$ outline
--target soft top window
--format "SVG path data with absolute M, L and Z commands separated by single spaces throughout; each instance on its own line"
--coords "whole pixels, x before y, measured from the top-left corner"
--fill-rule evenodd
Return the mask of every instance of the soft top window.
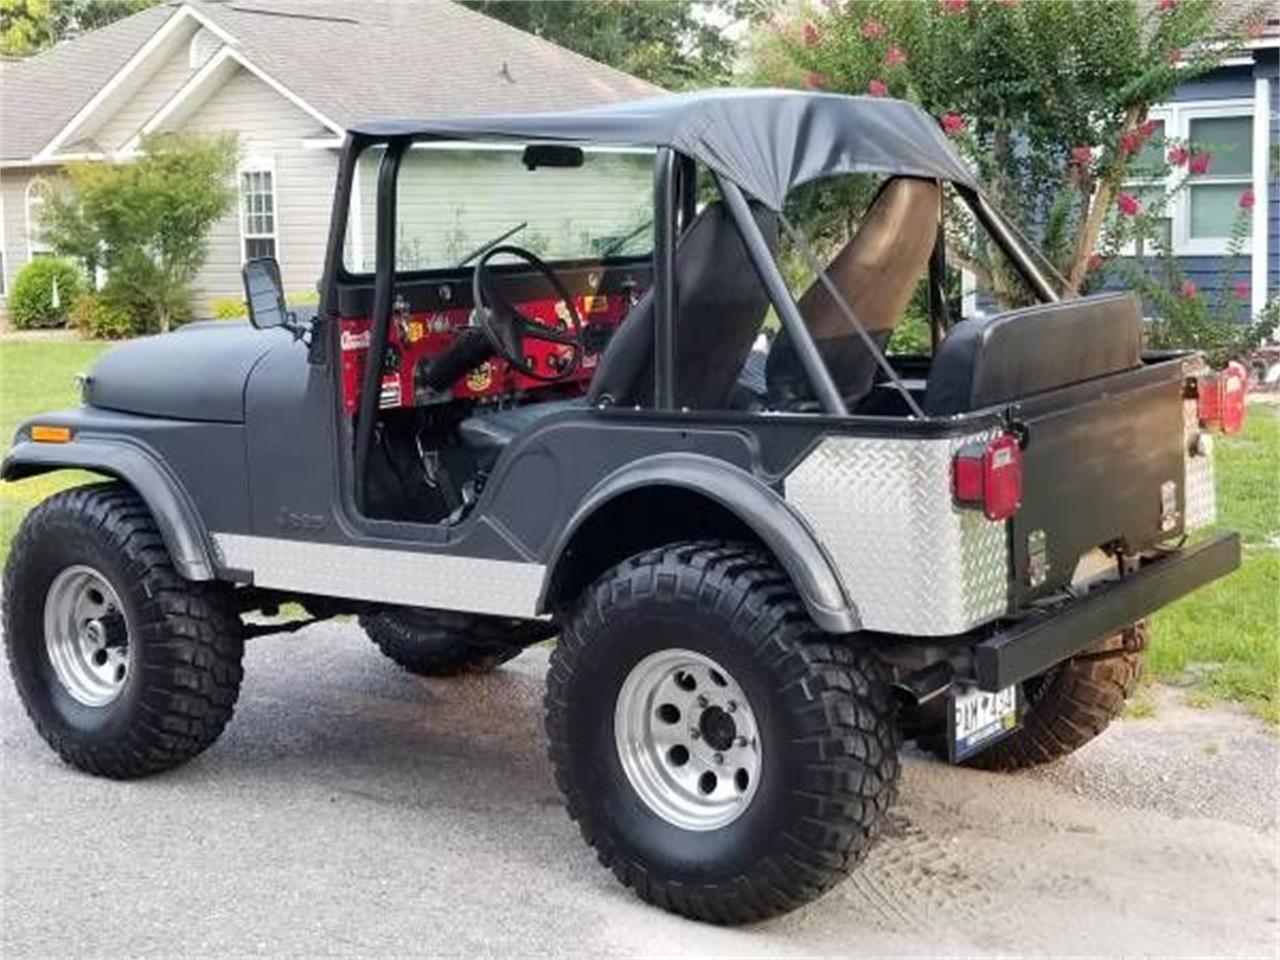
M 508 146 L 438 144 L 414 146 L 403 159 L 399 178 L 396 220 L 396 269 L 404 272 L 452 267 L 506 235 L 502 242 L 523 247 L 549 262 L 648 254 L 652 247 L 653 159 L 652 151 L 587 149 L 580 165 L 528 165 L 524 144 Z M 377 173 L 384 151 L 380 146 L 362 154 L 353 190 L 344 259 L 349 272 L 366 274 L 374 271 Z

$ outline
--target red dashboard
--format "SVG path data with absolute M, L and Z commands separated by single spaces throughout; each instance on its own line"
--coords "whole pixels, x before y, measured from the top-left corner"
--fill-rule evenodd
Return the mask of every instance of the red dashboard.
M 421 362 L 445 352 L 469 323 L 470 308 L 454 308 L 414 312 L 402 307 L 393 314 L 380 401 L 382 409 L 410 407 L 459 399 L 493 399 L 554 387 L 563 393 L 566 386 L 576 386 L 584 392 L 594 373 L 599 352 L 585 352 L 580 367 L 570 376 L 553 384 L 512 371 L 504 360 L 494 358 L 468 372 L 447 390 L 426 392 L 415 388 L 415 373 Z M 369 317 L 343 317 L 340 326 L 344 404 L 348 415 L 355 413 L 364 375 L 370 335 Z M 622 320 L 636 297 L 632 292 L 574 296 L 574 301 L 583 322 L 583 343 L 601 345 Z M 516 303 L 524 314 L 557 329 L 568 328 L 568 311 L 554 297 Z M 529 338 L 525 346 L 536 370 L 552 375 L 570 352 L 570 348 Z

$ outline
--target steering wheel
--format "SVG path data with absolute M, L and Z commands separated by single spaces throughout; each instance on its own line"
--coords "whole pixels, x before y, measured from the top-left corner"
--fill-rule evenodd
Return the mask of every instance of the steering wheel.
M 477 261 L 473 276 L 473 324 L 481 328 L 496 353 L 520 374 L 539 381 L 556 382 L 571 376 L 580 366 L 584 351 L 581 340 L 582 320 L 572 298 L 560 280 L 548 265 L 531 252 L 513 245 L 502 245 L 490 249 Z M 543 276 L 566 307 L 572 322 L 572 329 L 567 331 L 550 327 L 526 315 L 502 295 L 495 284 L 489 263 L 494 257 L 505 254 L 524 261 Z M 523 352 L 525 339 L 538 340 L 570 348 L 570 353 L 563 367 L 550 374 L 539 371 L 533 361 Z

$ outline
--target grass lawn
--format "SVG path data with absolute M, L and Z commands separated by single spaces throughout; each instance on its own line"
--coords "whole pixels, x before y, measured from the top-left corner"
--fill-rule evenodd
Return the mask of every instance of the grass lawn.
M 1219 523 L 1242 534 L 1246 546 L 1242 570 L 1155 615 L 1149 677 L 1187 686 L 1196 701 L 1219 698 L 1242 702 L 1274 722 L 1280 722 L 1277 688 L 1280 683 L 1280 406 L 1251 404 L 1246 431 L 1239 437 L 1218 440 Z M 0 343 L 0 448 L 6 446 L 20 420 L 38 412 L 77 404 L 76 374 L 86 370 L 107 345 L 69 341 L 11 341 Z M 85 473 L 59 473 L 0 486 L 0 560 L 7 556 L 9 543 L 26 510 L 51 493 L 89 478 Z
M 79 403 L 76 375 L 85 371 L 109 345 L 103 342 L 47 341 L 0 341 L 0 449 L 7 449 L 18 424 L 32 414 L 75 406 Z M 27 510 L 57 490 L 93 479 L 89 473 L 65 471 L 0 485 L 0 563 L 7 557 L 10 542 Z

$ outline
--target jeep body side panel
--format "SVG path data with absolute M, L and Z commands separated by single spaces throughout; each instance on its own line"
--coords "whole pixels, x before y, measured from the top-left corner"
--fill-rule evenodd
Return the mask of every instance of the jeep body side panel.
M 961 447 L 995 438 L 1000 428 L 993 426 L 976 432 L 932 438 L 844 435 L 827 435 L 784 480 L 786 500 L 804 517 L 832 557 L 844 586 L 866 629 L 908 636 L 940 636 L 958 634 L 1006 614 L 1009 608 L 1009 569 L 1006 523 L 987 520 L 981 511 L 957 508 L 952 495 L 952 464 Z
M 4 461 L 2 475 L 6 482 L 65 468 L 82 469 L 120 478 L 130 484 L 150 507 L 179 572 L 188 579 L 201 580 L 220 574 L 207 531 L 247 523 L 248 490 L 245 479 L 242 431 L 238 425 L 164 420 L 85 408 L 38 416 L 39 424 L 65 426 L 72 431 L 72 442 L 56 444 L 39 443 L 28 440 L 30 421 L 19 429 L 18 440 Z
M 455 527 L 369 519 L 358 514 L 351 497 L 350 424 L 337 407 L 331 369 L 305 365 L 303 345 L 271 351 L 253 370 L 246 392 L 245 445 L 252 505 L 244 525 L 211 527 L 221 570 L 261 587 L 521 617 L 540 616 L 545 584 L 569 528 L 584 517 L 593 498 L 607 497 L 605 483 L 631 484 L 622 477 L 643 462 L 662 457 L 666 474 L 651 479 L 670 486 L 673 476 L 724 505 L 772 547 L 826 627 L 843 632 L 856 627 L 856 608 L 848 603 L 820 542 L 776 493 L 781 479 L 828 432 L 924 436 L 969 435 L 974 428 L 964 424 L 904 423 L 860 418 L 800 417 L 573 408 L 548 417 L 514 440 L 500 456 L 471 515 Z M 999 419 L 989 414 L 977 419 L 989 426 Z

